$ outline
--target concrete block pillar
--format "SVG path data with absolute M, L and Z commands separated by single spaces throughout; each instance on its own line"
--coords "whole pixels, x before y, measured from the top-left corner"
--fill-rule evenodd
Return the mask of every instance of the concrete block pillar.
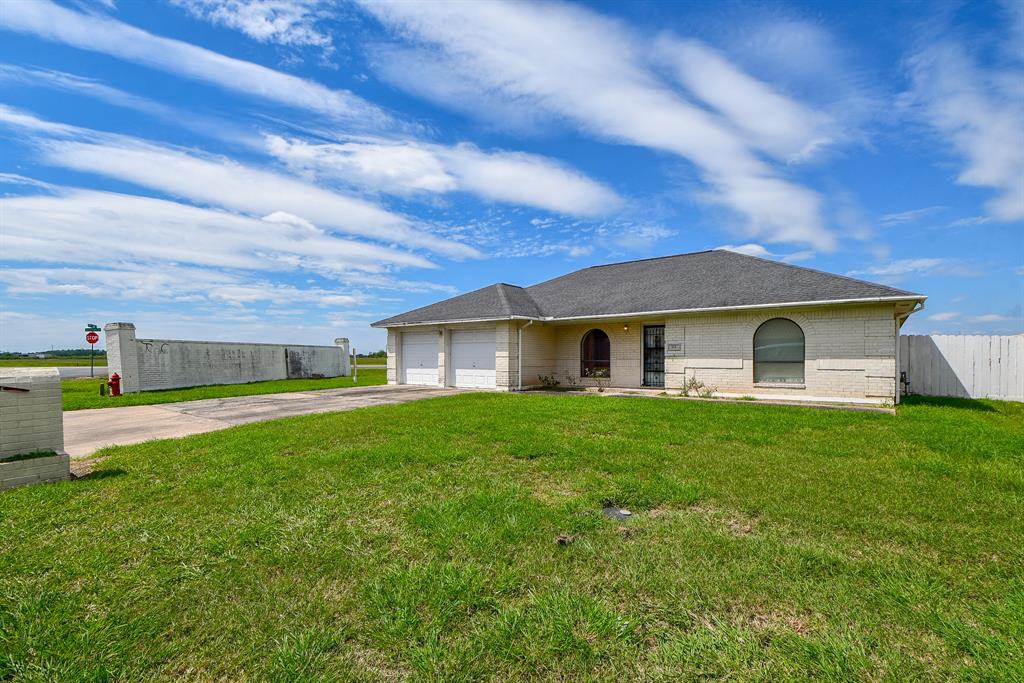
M 125 393 L 140 392 L 140 374 L 139 345 L 135 337 L 135 325 L 128 322 L 114 322 L 105 325 L 108 374 L 117 373 L 120 377 L 121 391 Z
M 438 329 L 438 386 L 447 386 L 447 381 L 448 375 L 447 371 L 448 355 L 447 350 L 450 345 L 450 331 L 445 328 Z
M 386 371 L 387 383 L 390 385 L 398 384 L 399 348 L 399 333 L 393 329 L 387 329 L 387 336 L 386 349 L 387 359 L 386 364 L 387 368 Z
M 351 350 L 349 338 L 336 338 L 334 341 L 335 345 L 339 347 L 341 359 L 342 376 L 349 376 L 352 374 L 351 363 Z
M 61 383 L 57 368 L 25 368 L 1 367 L 0 372 L 0 385 L 3 389 L 0 393 L 0 460 L 15 455 L 40 451 L 63 453 L 63 436 Z M 0 491 L 4 488 L 4 479 L 11 479 L 10 468 L 6 476 L 0 468 Z M 34 461 L 27 460 L 25 467 L 32 470 Z

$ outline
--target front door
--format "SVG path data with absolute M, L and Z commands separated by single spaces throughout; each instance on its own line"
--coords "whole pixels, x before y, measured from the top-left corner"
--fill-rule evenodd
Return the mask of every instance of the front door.
M 656 326 L 647 326 L 643 327 L 644 335 L 644 343 L 643 360 L 644 370 L 643 385 L 650 387 L 664 387 L 664 373 L 665 369 L 664 358 L 664 338 L 665 328 L 663 324 Z

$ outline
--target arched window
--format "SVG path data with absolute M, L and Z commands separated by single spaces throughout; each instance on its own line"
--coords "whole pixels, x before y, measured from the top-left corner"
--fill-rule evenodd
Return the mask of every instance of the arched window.
M 581 351 L 581 376 L 586 377 L 599 376 L 610 377 L 610 341 L 608 335 L 600 329 L 592 329 L 585 334 L 582 340 Z
M 800 327 L 793 321 L 783 318 L 773 318 L 760 325 L 754 335 L 754 383 L 804 383 L 804 335 Z

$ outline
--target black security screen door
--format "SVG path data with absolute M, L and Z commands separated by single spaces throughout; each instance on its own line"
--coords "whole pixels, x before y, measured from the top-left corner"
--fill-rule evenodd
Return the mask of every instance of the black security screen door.
M 664 387 L 664 336 L 665 326 L 644 326 L 644 375 L 643 382 L 644 386 L 657 387 Z

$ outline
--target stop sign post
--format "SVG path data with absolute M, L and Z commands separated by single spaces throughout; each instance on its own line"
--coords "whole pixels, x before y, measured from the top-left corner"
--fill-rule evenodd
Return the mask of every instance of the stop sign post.
M 90 377 L 94 377 L 94 344 L 99 341 L 99 337 L 98 332 L 100 328 L 94 324 L 90 323 L 85 327 L 86 336 L 86 340 L 90 345 Z

